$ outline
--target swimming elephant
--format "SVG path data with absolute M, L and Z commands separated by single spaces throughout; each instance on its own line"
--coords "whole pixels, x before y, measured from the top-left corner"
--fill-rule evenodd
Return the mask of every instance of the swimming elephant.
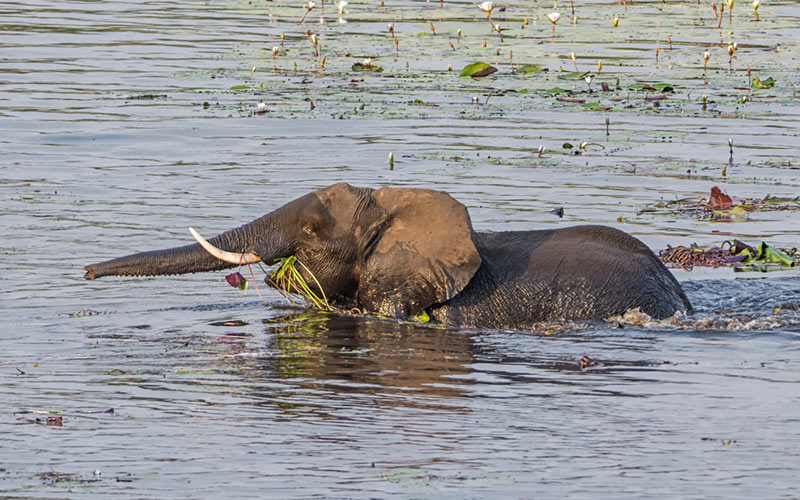
M 341 182 L 307 194 L 258 219 L 205 241 L 197 234 L 199 243 L 174 248 L 140 253 L 86 266 L 86 280 L 109 275 L 142 276 L 164 275 L 219 270 L 257 262 L 273 265 L 280 258 L 295 256 L 302 265 L 296 267 L 315 294 L 324 293 L 334 306 L 344 309 L 359 308 L 362 312 L 402 318 L 413 317 L 424 311 L 433 322 L 460 327 L 525 329 L 536 323 L 564 319 L 605 319 L 635 307 L 655 318 L 666 318 L 678 311 L 692 313 L 692 306 L 677 280 L 642 242 L 619 230 L 599 225 L 585 225 L 559 229 L 499 232 L 475 232 L 466 207 L 442 191 L 406 188 L 357 188 Z

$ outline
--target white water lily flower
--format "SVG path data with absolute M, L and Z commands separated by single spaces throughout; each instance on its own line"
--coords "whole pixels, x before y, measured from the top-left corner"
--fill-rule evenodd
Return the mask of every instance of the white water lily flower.
M 367 58 L 363 60 L 362 64 L 366 67 L 372 67 L 371 58 Z
M 306 5 L 305 4 L 306 10 L 304 14 L 301 19 L 301 23 L 305 23 L 304 22 L 307 16 L 315 6 L 315 3 L 312 1 L 308 1 Z
M 493 2 L 487 1 L 481 3 L 478 7 L 483 11 L 488 14 L 492 14 L 491 13 L 494 8 Z
M 259 114 L 265 113 L 267 110 L 267 105 L 262 101 L 257 102 L 257 107 L 255 112 Z
M 337 8 L 340 15 L 342 15 L 344 12 L 345 7 L 348 5 L 348 2 L 344 0 L 342 0 L 337 3 Z
M 547 13 L 547 17 L 550 21 L 550 22 L 554 24 L 557 23 L 561 16 L 561 14 L 557 12 L 552 12 L 548 14 Z

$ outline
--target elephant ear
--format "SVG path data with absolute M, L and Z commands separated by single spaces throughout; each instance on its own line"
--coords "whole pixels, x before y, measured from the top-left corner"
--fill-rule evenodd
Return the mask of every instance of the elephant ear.
M 389 316 L 414 316 L 430 305 L 450 300 L 465 287 L 479 267 L 482 260 L 472 240 L 472 227 L 466 207 L 445 193 L 430 190 L 401 188 L 382 188 L 372 193 L 372 199 L 384 216 L 365 233 L 364 260 L 360 271 L 358 298 L 360 303 L 368 311 Z

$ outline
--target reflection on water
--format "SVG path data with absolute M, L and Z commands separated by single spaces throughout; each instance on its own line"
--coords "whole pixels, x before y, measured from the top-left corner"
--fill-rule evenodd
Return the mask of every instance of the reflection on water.
M 279 378 L 311 378 L 316 388 L 321 386 L 333 391 L 379 393 L 385 396 L 395 393 L 403 397 L 404 405 L 414 403 L 405 399 L 407 395 L 431 396 L 437 399 L 464 396 L 458 387 L 462 385 L 458 376 L 468 374 L 468 366 L 473 360 L 471 335 L 458 331 L 420 327 L 400 322 L 332 315 L 314 311 L 265 320 L 267 331 L 272 337 L 269 348 L 275 357 L 268 362 L 268 366 Z
M 763 494 L 765 476 L 775 496 L 790 490 L 797 454 L 784 446 L 798 435 L 790 424 L 799 409 L 797 330 L 747 333 L 661 329 L 595 324 L 583 330 L 546 330 L 542 332 L 465 332 L 376 319 L 262 305 L 256 301 L 185 306 L 196 298 L 173 296 L 164 308 L 54 317 L 48 323 L 18 326 L 40 340 L 57 334 L 40 345 L 22 342 L 3 359 L 7 408 L 3 446 L 16 452 L 5 456 L 2 487 L 6 491 L 81 496 L 122 490 L 127 496 L 181 497 L 185 488 L 173 489 L 176 479 L 199 496 L 270 493 L 269 497 L 344 496 L 363 498 L 388 495 L 463 497 L 465 492 L 494 497 L 557 491 L 565 496 L 607 497 L 654 480 L 669 484 L 673 494 L 688 498 L 700 491 L 736 497 L 745 483 Z M 799 293 L 795 284 L 787 279 L 771 294 L 757 282 L 726 288 L 721 282 L 689 288 L 701 313 L 715 306 L 708 298 L 715 287 L 728 294 L 760 294 L 766 302 L 749 310 L 751 314 Z M 63 416 L 61 428 L 31 422 L 50 414 Z
M 724 269 L 677 272 L 699 313 L 672 323 L 620 322 L 547 326 L 534 332 L 461 331 L 285 308 L 278 293 L 268 292 L 265 303 L 231 290 L 218 274 L 84 282 L 81 266 L 134 251 L 186 244 L 188 225 L 209 234 L 237 226 L 323 185 L 338 183 L 442 188 L 467 205 L 476 229 L 494 231 L 602 223 L 632 232 L 654 248 L 697 242 L 703 246 L 734 238 L 789 247 L 798 245 L 795 211 L 753 213 L 722 223 L 638 210 L 657 201 L 703 196 L 717 183 L 734 198 L 798 195 L 797 46 L 798 3 L 765 4 L 756 23 L 737 2 L 732 26 L 711 30 L 708 4 L 630 2 L 616 31 L 599 23 L 618 7 L 594 0 L 578 5 L 578 25 L 541 26 L 550 4 L 509 4 L 493 17 L 504 26 L 502 46 L 474 4 L 409 1 L 348 5 L 345 25 L 331 5 L 318 5 L 303 26 L 302 7 L 289 1 L 2 2 L 0 77 L 0 311 L 4 314 L 0 336 L 0 496 L 11 498 L 220 498 L 604 498 L 668 496 L 678 498 L 790 498 L 796 496 L 800 364 L 797 272 L 737 279 Z M 493 79 L 469 80 L 445 69 L 484 59 L 501 67 Z M 677 90 L 662 101 L 649 101 L 627 84 L 658 81 L 674 84 Z M 606 62 L 589 95 L 582 79 L 564 78 L 574 49 L 581 72 Z M 350 65 L 365 56 L 386 67 L 381 75 L 353 74 Z M 540 63 L 551 71 L 538 74 L 510 73 L 507 49 L 513 48 L 513 64 Z M 318 32 L 328 57 L 322 72 L 304 30 Z M 746 89 L 746 66 L 762 79 L 773 76 L 774 90 Z M 562 102 L 546 91 L 559 87 L 587 102 Z M 396 54 L 385 23 L 394 22 L 402 44 Z M 730 68 L 724 46 L 735 39 L 741 45 Z M 287 39 L 274 63 L 269 56 L 282 31 Z M 714 51 L 706 76 L 701 73 L 703 49 Z M 252 115 L 257 100 L 267 103 L 269 113 Z M 604 146 L 576 151 L 582 140 Z M 393 172 L 385 162 L 391 151 L 397 160 Z

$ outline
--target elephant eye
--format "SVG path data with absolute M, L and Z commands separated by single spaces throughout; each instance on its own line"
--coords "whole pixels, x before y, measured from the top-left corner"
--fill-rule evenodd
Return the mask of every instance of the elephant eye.
M 314 235 L 314 230 L 312 226 L 307 224 L 305 225 L 304 225 L 302 229 L 305 234 L 309 236 L 311 236 L 313 233 Z

